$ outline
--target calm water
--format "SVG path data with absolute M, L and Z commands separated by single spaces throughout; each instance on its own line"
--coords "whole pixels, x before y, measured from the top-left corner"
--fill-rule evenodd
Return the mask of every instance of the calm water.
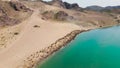
M 120 68 L 120 26 L 115 26 L 115 27 L 100 29 L 94 30 L 87 32 L 85 32 L 77 36 L 77 38 L 66 47 L 63 49 L 59 51 L 48 59 L 41 64 L 40 64 L 38 68 Z

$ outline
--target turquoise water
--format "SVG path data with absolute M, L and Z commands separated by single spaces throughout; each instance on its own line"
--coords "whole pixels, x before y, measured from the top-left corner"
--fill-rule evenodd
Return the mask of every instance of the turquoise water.
M 90 31 L 89 32 L 85 32 L 78 35 L 75 40 L 68 44 L 68 46 L 67 46 L 63 49 L 59 51 L 52 56 L 46 60 L 41 64 L 40 64 L 38 68 L 120 68 L 120 26 L 115 26 L 115 27 L 99 29 Z

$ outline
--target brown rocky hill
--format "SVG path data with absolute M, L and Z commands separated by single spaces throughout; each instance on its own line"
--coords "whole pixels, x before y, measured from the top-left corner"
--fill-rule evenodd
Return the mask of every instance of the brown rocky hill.
M 23 20 L 26 19 L 30 14 L 31 16 L 32 11 L 24 5 L 22 3 L 18 2 L 2 1 L 0 1 L 0 26 L 9 26 L 14 25 L 19 23 Z
M 55 20 L 59 21 L 72 23 L 82 26 L 95 26 L 99 27 L 110 26 L 116 24 L 118 24 L 117 20 L 116 22 L 113 16 L 110 15 L 112 14 L 107 13 L 94 11 L 82 9 L 81 7 L 76 4 L 70 4 L 66 2 L 64 2 L 61 0 L 52 0 L 54 1 L 47 2 L 47 3 L 46 5 L 46 2 L 43 2 L 45 6 L 48 5 L 46 6 L 48 7 L 44 7 L 44 11 L 43 8 L 41 12 L 40 12 L 42 16 L 41 18 L 45 20 L 53 20 L 57 21 Z M 38 1 L 37 3 L 41 2 L 42 1 Z M 36 3 L 34 2 L 33 2 L 34 4 Z
M 118 23 L 112 15 L 108 13 L 94 11 L 88 10 L 86 10 L 82 8 L 76 3 L 71 4 L 66 2 L 64 2 L 61 0 L 54 0 L 49 2 L 45 2 L 40 0 L 33 1 L 29 0 L 21 0 L 18 2 L 0 2 L 0 5 L 4 6 L 4 8 L 1 7 L 1 12 L 4 10 L 5 13 L 1 13 L 3 14 L 3 15 L 1 15 L 2 19 L 0 25 L 1 23 L 3 27 L 3 23 L 5 25 L 10 25 L 14 25 L 14 23 L 18 23 L 18 21 L 22 21 L 20 20 L 24 19 L 29 16 L 31 11 L 29 8 L 30 8 L 34 9 L 38 9 L 40 10 L 40 14 L 39 15 L 41 18 L 42 19 L 46 21 L 48 20 L 64 22 L 69 23 L 67 22 L 72 23 L 82 26 L 86 26 L 91 27 L 95 26 L 97 27 L 110 26 L 115 24 L 119 24 Z M 3 21 L 8 19 L 9 21 L 9 24 L 5 21 Z M 30 7 L 28 8 L 26 7 Z M 4 14 L 6 14 L 5 16 Z
M 76 3 L 71 4 L 66 2 L 64 2 L 61 0 L 53 0 L 48 2 L 42 1 L 40 1 L 50 5 L 60 7 L 60 8 L 71 9 L 79 11 L 82 11 L 84 9 L 80 7 L 78 7 L 80 6 Z
M 65 5 L 64 5 L 62 0 L 53 0 L 50 2 L 48 2 L 48 4 L 59 7 L 65 8 Z

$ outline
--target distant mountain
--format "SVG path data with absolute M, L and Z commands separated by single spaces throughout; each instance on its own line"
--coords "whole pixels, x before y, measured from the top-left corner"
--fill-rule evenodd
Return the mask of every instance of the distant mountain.
M 108 12 L 119 13 L 120 15 L 120 6 L 109 6 L 105 7 L 97 6 L 89 6 L 84 9 L 88 10 L 97 11 L 104 12 Z
M 120 14 L 120 6 L 109 6 L 105 7 L 102 11 L 109 12 L 116 13 Z
M 96 11 L 100 11 L 104 9 L 104 7 L 99 6 L 95 5 L 93 6 L 89 6 L 84 9 Z
M 108 6 L 104 8 L 109 10 L 113 9 L 120 9 L 120 6 Z

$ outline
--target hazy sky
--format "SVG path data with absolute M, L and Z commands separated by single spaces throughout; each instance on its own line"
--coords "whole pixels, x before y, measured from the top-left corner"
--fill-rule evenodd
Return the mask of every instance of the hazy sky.
M 70 3 L 77 3 L 82 7 L 84 7 L 92 5 L 107 6 L 113 6 L 120 5 L 120 0 L 64 0 L 62 1 L 66 1 Z M 50 0 L 43 0 L 46 1 L 52 1 Z

